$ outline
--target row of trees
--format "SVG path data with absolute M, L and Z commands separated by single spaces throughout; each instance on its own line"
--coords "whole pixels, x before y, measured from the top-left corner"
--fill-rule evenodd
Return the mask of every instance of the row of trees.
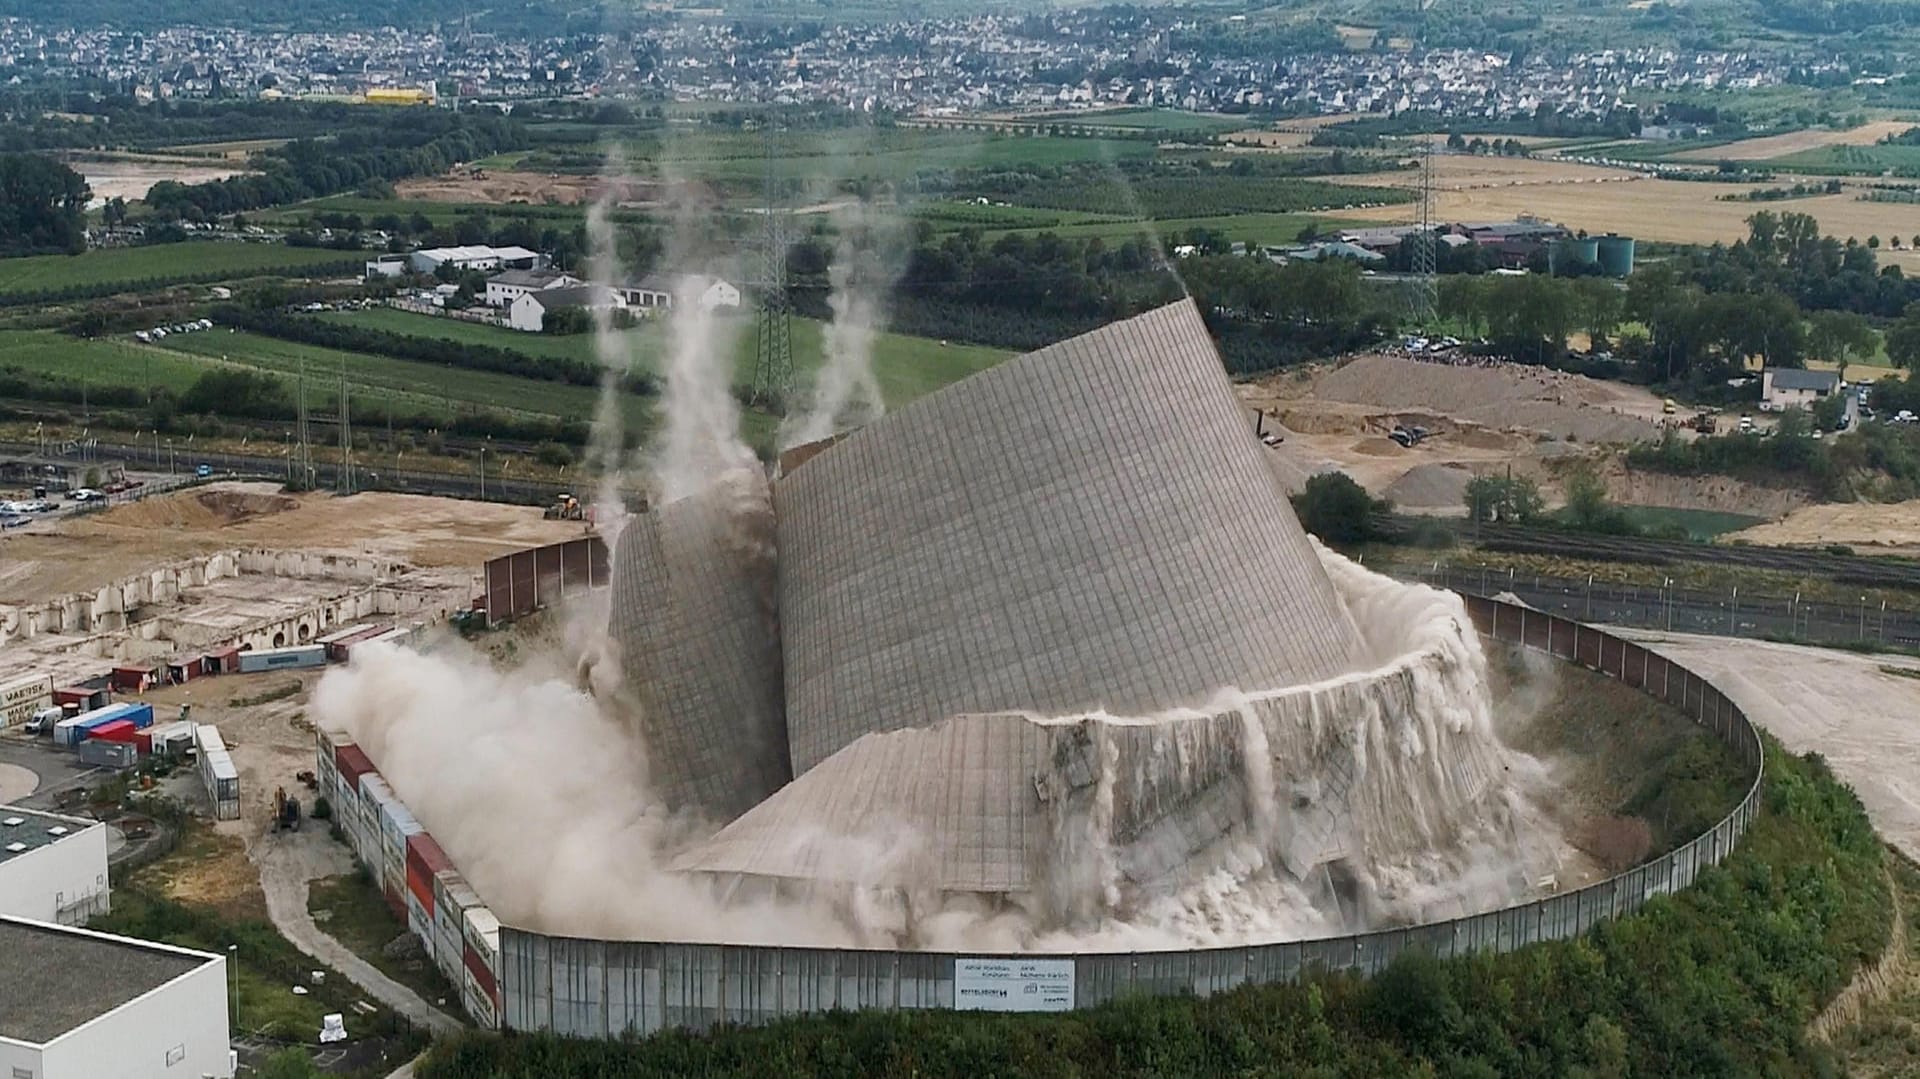
M 1680 279 L 1708 293 L 1760 294 L 1770 291 L 1779 292 L 1807 310 L 1835 309 L 1883 317 L 1897 317 L 1909 303 L 1920 300 L 1920 280 L 1907 278 L 1898 266 L 1880 267 L 1877 260 L 1878 236 L 1864 243 L 1823 234 L 1817 220 L 1809 214 L 1761 210 L 1748 217 L 1749 235 L 1735 243 L 1685 251 L 1666 262 Z
M 371 182 L 442 173 L 455 164 L 526 146 L 526 134 L 519 124 L 498 115 L 417 109 L 367 112 L 380 120 L 371 124 L 364 119 L 329 138 L 295 140 L 255 157 L 262 171 L 194 185 L 162 180 L 148 192 L 145 201 L 156 213 L 200 220 L 354 190 Z

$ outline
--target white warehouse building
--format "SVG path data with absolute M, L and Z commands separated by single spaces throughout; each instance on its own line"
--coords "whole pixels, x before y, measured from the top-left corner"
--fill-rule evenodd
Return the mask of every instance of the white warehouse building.
M 21 1079 L 230 1079 L 237 1070 L 229 1030 L 227 968 L 224 956 L 25 919 L 0 917 L 0 1076 Z
M 76 926 L 110 909 L 106 824 L 7 806 L 0 806 L 0 915 Z

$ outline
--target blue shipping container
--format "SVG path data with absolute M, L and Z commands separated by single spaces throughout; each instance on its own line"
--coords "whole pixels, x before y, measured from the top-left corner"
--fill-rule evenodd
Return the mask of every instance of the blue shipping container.
M 121 705 L 129 710 L 119 717 L 131 721 L 136 729 L 146 729 L 154 725 L 155 715 L 152 705 L 145 703 L 132 703 Z
M 116 720 L 130 717 L 133 706 L 126 704 L 114 704 L 59 721 L 55 725 L 55 745 L 67 747 L 76 746 L 86 739 L 88 731 Z M 151 710 L 148 706 L 149 718 Z

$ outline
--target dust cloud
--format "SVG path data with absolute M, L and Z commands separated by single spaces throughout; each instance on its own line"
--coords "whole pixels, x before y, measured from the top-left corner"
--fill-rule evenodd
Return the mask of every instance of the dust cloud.
M 867 201 L 838 205 L 831 213 L 837 239 L 828 271 L 830 320 L 823 332 L 823 362 L 814 379 L 810 403 L 804 412 L 790 413 L 778 434 L 781 450 L 831 437 L 836 432 L 870 423 L 885 413 L 885 400 L 873 367 L 875 338 L 884 327 L 886 301 L 904 269 L 906 248 L 902 219 Z
M 1309 938 L 1483 911 L 1528 898 L 1568 852 L 1549 810 L 1554 791 L 1538 762 L 1499 743 L 1482 648 L 1455 595 L 1390 580 L 1325 552 L 1326 567 L 1375 652 L 1376 666 L 1326 683 L 1250 694 L 1227 689 L 1201 709 L 1158 717 L 1027 717 L 1039 724 L 1092 723 L 1097 774 L 1091 797 L 1050 827 L 1059 841 L 1033 894 L 999 897 L 922 893 L 910 881 L 931 840 L 906 821 L 878 821 L 854 834 L 824 836 L 799 825 L 785 839 L 827 853 L 814 884 L 675 872 L 674 859 L 712 837 L 717 825 L 670 809 L 650 784 L 641 728 L 617 692 L 582 692 L 566 643 L 502 671 L 457 640 L 431 654 L 371 647 L 322 679 L 312 706 L 319 723 L 351 734 L 504 921 L 541 931 L 608 938 L 1048 952 L 1187 948 Z M 1176 886 L 1153 890 L 1124 879 L 1123 803 L 1138 796 L 1137 762 L 1119 758 L 1120 735 L 1150 725 L 1199 729 L 1208 715 L 1233 717 L 1216 728 L 1238 743 L 1241 822 L 1193 858 Z M 1344 788 L 1302 767 L 1346 760 L 1357 778 Z M 1339 825 L 1316 838 L 1304 824 L 1323 804 Z M 597 670 L 603 691 L 618 671 Z

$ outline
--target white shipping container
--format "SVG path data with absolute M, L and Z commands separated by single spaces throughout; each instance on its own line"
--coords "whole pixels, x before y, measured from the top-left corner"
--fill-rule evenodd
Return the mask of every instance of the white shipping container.
M 430 959 L 435 957 L 436 939 L 432 917 L 422 904 L 418 896 L 410 889 L 405 889 L 404 900 L 407 912 L 407 923 L 409 931 L 418 938 Z
M 485 968 L 498 979 L 498 965 L 500 922 L 491 910 L 485 907 L 476 907 L 465 911 L 463 918 L 463 940 L 468 947 L 479 955 Z
M 52 706 L 53 683 L 51 677 L 35 675 L 18 678 L 0 684 L 0 730 L 27 722 L 38 711 Z

